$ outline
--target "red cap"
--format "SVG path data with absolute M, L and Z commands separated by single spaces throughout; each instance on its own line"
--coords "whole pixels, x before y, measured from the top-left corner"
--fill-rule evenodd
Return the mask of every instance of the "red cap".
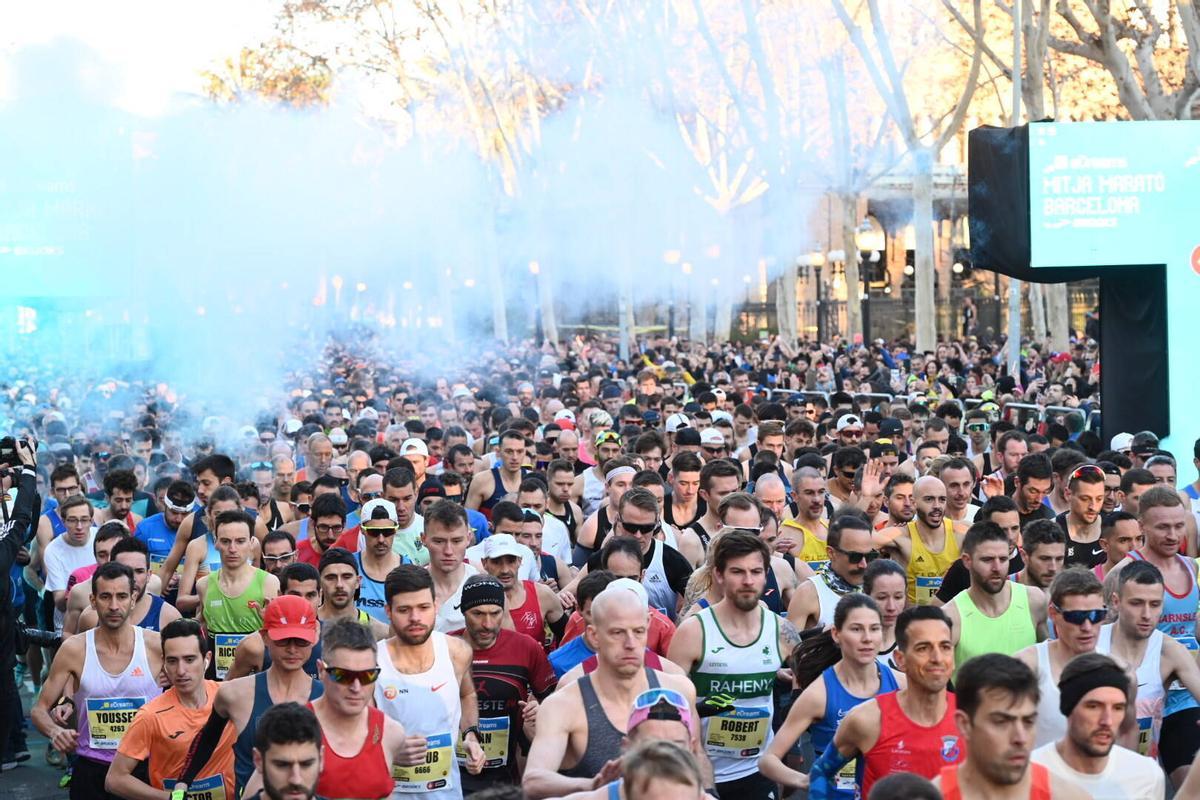
M 295 595 L 281 595 L 270 601 L 263 616 L 263 629 L 274 642 L 293 638 L 315 643 L 318 639 L 319 624 L 316 611 L 308 601 Z

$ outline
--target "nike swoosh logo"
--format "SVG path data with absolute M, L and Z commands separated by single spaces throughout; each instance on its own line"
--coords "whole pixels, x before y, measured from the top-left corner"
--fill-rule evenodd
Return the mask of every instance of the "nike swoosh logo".
M 1091 555 L 1094 556 L 1098 556 L 1106 552 L 1102 548 L 1093 548 Z
M 431 686 L 431 691 L 436 692 L 441 688 L 446 685 L 447 682 L 443 682 L 443 683 Z
M 716 654 L 720 652 L 726 648 L 724 646 L 720 646 L 716 648 L 715 648 L 710 651 L 711 653 Z
M 180 730 L 168 735 L 168 739 L 169 738 L 173 740 L 178 738 L 179 736 L 183 735 L 184 731 Z

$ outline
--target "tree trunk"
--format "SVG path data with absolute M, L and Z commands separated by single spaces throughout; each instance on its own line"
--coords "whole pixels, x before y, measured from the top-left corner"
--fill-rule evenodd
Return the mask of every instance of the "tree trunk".
M 707 302 L 704 279 L 699 275 L 694 274 L 685 276 L 688 298 L 689 337 L 693 342 L 707 343 Z
M 553 288 L 549 277 L 546 273 L 547 265 L 541 264 L 536 279 L 542 321 L 543 339 L 556 346 L 560 343 L 554 303 Z
M 487 279 L 486 283 L 490 291 L 492 303 L 493 332 L 495 339 L 506 343 L 508 339 L 508 328 L 505 289 L 499 262 L 499 246 L 496 233 L 495 205 L 492 210 L 484 227 L 485 243 L 484 261 Z
M 1052 350 L 1063 353 L 1069 349 L 1070 328 L 1069 287 L 1067 283 L 1049 284 L 1045 290 L 1049 336 Z
M 1030 283 L 1028 287 L 1031 316 L 1031 322 L 1033 329 L 1032 341 L 1043 342 L 1047 337 L 1047 331 L 1044 292 L 1041 283 Z
M 789 346 L 795 346 L 797 339 L 799 326 L 797 308 L 797 267 L 794 260 L 789 259 L 788 265 L 777 282 L 776 293 L 780 334 Z
M 863 333 L 859 259 L 857 240 L 858 221 L 857 216 L 857 197 L 850 193 L 845 193 L 840 197 L 841 213 L 841 236 L 845 259 L 844 264 L 847 298 L 846 307 L 847 336 L 850 343 L 861 342 Z
M 914 172 L 913 187 L 915 241 L 915 295 L 916 349 L 921 352 L 934 350 L 936 345 L 935 297 L 933 252 L 934 248 L 932 183 L 932 154 L 926 147 L 913 151 Z

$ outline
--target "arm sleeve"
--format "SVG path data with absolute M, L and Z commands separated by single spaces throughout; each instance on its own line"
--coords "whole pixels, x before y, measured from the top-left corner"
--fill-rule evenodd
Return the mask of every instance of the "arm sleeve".
M 209 762 L 217 748 L 229 720 L 221 715 L 214 709 L 203 727 L 193 740 L 182 773 L 179 777 L 179 781 L 189 785 L 194 781 L 205 765 Z
M 832 780 L 837 773 L 850 759 L 843 757 L 838 750 L 832 740 L 824 752 L 817 758 L 810 770 L 808 796 L 810 800 L 830 800 L 834 797 Z
M 674 592 L 681 597 L 686 597 L 687 584 L 692 572 L 691 566 L 683 556 L 673 549 L 660 542 L 657 546 L 663 547 L 663 563 L 669 585 Z
M 948 569 L 935 596 L 944 604 L 948 604 L 958 593 L 969 587 L 969 577 L 966 569 L 961 560 L 956 560 Z

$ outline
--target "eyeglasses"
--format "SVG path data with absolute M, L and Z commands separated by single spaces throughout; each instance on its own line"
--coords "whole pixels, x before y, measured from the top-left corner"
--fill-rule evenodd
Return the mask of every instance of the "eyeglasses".
M 644 691 L 634 699 L 634 710 L 651 708 L 659 702 L 664 700 L 670 704 L 680 709 L 690 709 L 690 704 L 681 693 L 669 688 L 658 687 Z
M 330 679 L 341 685 L 352 685 L 356 680 L 363 685 L 374 684 L 378 679 L 381 671 L 379 667 L 365 670 L 352 670 L 326 665 L 325 670 Z
M 286 553 L 275 555 L 263 555 L 262 557 L 264 562 L 278 563 L 287 560 L 294 559 L 297 554 L 296 551 L 291 551 Z
M 1076 468 L 1069 476 L 1069 480 L 1074 480 L 1084 474 L 1092 473 L 1100 475 L 1102 479 L 1105 473 L 1102 468 L 1094 464 L 1083 464 Z
M 831 548 L 845 556 L 851 564 L 858 564 L 864 561 L 871 563 L 879 557 L 879 552 L 875 550 L 865 552 L 853 551 L 848 551 L 841 548 L 831 546 Z
M 1085 621 L 1090 622 L 1094 625 L 1099 625 L 1107 618 L 1107 608 L 1065 611 L 1056 605 L 1052 606 L 1060 613 L 1064 621 L 1072 625 L 1078 626 L 1082 625 Z
M 331 533 L 341 533 L 344 529 L 344 525 L 340 524 L 336 525 L 318 524 L 314 526 L 317 532 L 326 534 Z
M 382 538 L 394 535 L 398 529 L 397 524 L 385 527 L 373 527 L 369 528 L 364 526 L 361 529 L 364 534 L 368 536 Z
M 705 453 L 712 455 L 721 455 L 724 451 L 724 447 L 716 446 L 704 446 L 703 449 Z
M 618 517 L 617 522 L 621 525 L 622 529 L 631 534 L 654 534 L 659 528 L 661 523 L 657 520 L 652 523 L 638 524 L 627 522 Z
M 92 521 L 92 517 L 68 517 L 63 520 L 66 525 L 71 526 L 84 526 L 89 525 Z

